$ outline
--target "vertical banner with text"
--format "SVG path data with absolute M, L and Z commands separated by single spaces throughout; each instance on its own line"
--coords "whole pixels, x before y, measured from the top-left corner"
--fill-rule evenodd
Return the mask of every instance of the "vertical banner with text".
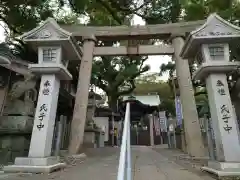
M 160 124 L 161 132 L 167 132 L 167 123 L 166 112 L 164 111 L 160 111 L 159 114 L 159 118 Z
M 177 125 L 182 125 L 182 121 L 183 117 L 182 112 L 182 106 L 181 101 L 179 96 L 176 96 L 175 99 L 175 105 L 176 113 Z

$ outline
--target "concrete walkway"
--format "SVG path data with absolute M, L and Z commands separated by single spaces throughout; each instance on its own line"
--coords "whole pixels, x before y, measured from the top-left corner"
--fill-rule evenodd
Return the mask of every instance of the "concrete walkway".
M 83 162 L 79 163 L 75 166 L 69 166 L 65 169 L 61 171 L 53 173 L 48 175 L 44 174 L 31 175 L 31 174 L 5 176 L 0 179 L 11 180 L 76 180 L 117 180 L 117 171 L 119 152 L 119 148 L 111 148 L 105 149 L 104 147 L 101 151 L 92 153 L 92 156 L 88 158 Z M 153 150 L 149 147 L 143 146 L 136 146 L 132 148 L 132 158 L 133 176 L 133 180 L 149 180 L 147 179 L 156 180 L 209 180 L 210 176 L 206 178 L 195 173 L 174 162 L 161 154 L 161 150 L 157 152 Z

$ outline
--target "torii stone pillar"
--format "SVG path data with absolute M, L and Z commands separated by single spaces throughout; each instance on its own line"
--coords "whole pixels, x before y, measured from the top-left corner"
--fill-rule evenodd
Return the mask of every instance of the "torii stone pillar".
M 173 59 L 175 60 L 177 76 L 180 90 L 180 96 L 182 104 L 183 110 L 184 125 L 184 129 L 186 137 L 186 144 L 188 153 L 192 156 L 197 157 L 203 157 L 205 153 L 204 148 L 203 141 L 201 135 L 200 128 L 196 106 L 192 84 L 191 78 L 188 61 L 187 60 L 185 61 L 180 57 L 180 53 L 184 44 L 184 39 L 180 36 L 173 36 L 172 39 L 172 44 L 174 48 L 174 55 Z
M 94 36 L 85 36 L 87 37 L 83 37 L 83 55 L 79 71 L 78 84 L 77 92 L 75 97 L 75 103 L 72 122 L 71 127 L 71 131 L 69 149 L 69 153 L 71 154 L 75 154 L 79 153 L 80 148 L 83 142 L 85 125 L 86 119 L 86 115 L 88 102 L 89 88 L 90 81 L 92 69 L 93 53 L 95 45 L 96 40 Z

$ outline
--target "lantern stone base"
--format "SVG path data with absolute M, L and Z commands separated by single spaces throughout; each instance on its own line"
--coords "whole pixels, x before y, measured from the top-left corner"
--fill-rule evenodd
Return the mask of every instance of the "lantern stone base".
M 61 80 L 72 80 L 72 76 L 69 72 L 66 67 L 65 68 L 62 64 L 48 63 L 46 64 L 29 64 L 29 67 L 28 67 L 31 72 L 36 75 L 49 74 L 54 74 Z
M 9 172 L 13 173 L 15 172 L 32 173 L 49 173 L 63 168 L 67 165 L 64 163 L 60 163 L 59 158 L 60 157 L 49 157 L 41 158 L 23 157 L 19 157 L 15 159 L 15 164 L 13 165 L 8 166 L 4 166 L 3 171 L 5 172 Z
M 222 73 L 227 73 L 232 71 L 236 69 L 240 64 L 239 62 L 228 62 L 222 61 L 224 62 L 205 63 L 202 63 L 199 67 L 193 74 L 193 79 L 196 80 L 202 80 L 207 78 L 210 74 L 215 73 L 215 74 Z
M 95 148 L 99 147 L 99 137 L 100 131 L 96 129 L 89 128 L 85 128 L 84 136 L 84 140 L 83 141 L 84 147 L 89 148 Z
M 221 162 L 209 161 L 208 164 L 208 166 L 204 167 L 201 168 L 201 170 L 217 175 L 219 178 L 222 177 L 240 177 L 240 163 L 236 162 Z

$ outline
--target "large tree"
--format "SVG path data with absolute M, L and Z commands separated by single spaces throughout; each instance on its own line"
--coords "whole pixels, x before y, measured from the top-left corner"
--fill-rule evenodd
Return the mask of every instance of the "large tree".
M 85 13 L 86 15 L 95 16 L 99 11 L 105 11 L 110 18 L 114 19 L 114 24 L 117 24 L 121 25 L 126 16 L 132 16 L 133 14 L 137 15 L 141 17 L 149 24 L 153 24 L 171 22 L 177 22 L 181 13 L 181 4 L 179 0 L 144 0 L 142 4 L 139 4 L 139 1 L 131 0 L 90 0 L 92 1 L 86 0 L 67 0 L 73 10 L 78 13 Z M 65 2 L 67 1 L 62 1 Z
M 11 31 L 16 35 L 18 35 L 25 31 L 29 30 L 37 26 L 39 22 L 40 22 L 50 16 L 53 16 L 53 10 L 49 0 L 28 0 L 30 1 L 22 0 L 0 0 L 0 20 L 7 24 Z
M 102 57 L 94 61 L 93 65 L 92 82 L 94 84 L 106 92 L 107 97 L 108 96 L 109 105 L 114 111 L 116 106 L 118 98 L 123 95 L 131 93 L 135 88 L 135 78 L 145 72 L 149 69 L 149 67 L 145 65 L 145 67 L 143 64 L 146 59 L 146 57 Z

